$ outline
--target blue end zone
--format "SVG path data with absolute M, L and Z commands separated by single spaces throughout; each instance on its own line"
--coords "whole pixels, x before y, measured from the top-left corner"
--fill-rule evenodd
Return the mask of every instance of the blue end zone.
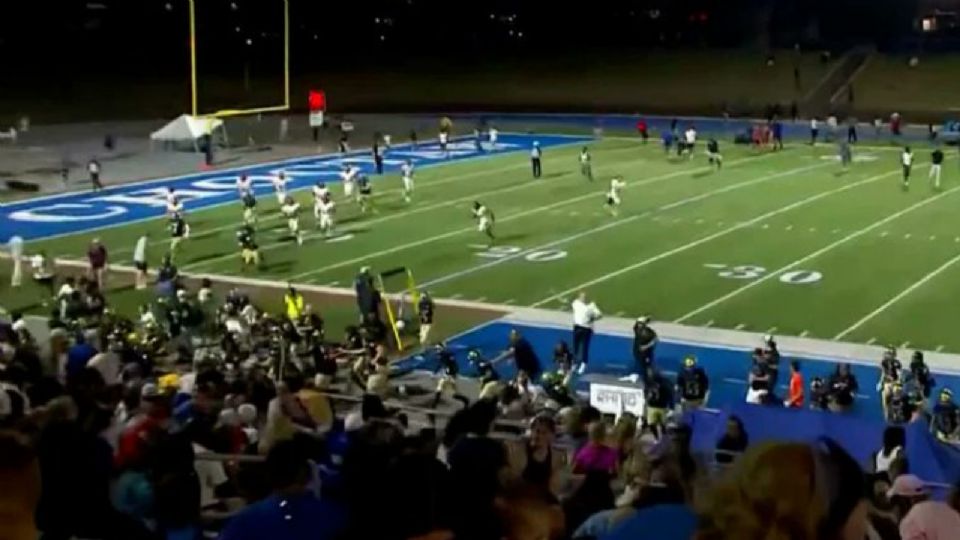
M 339 172 L 344 164 L 356 165 L 366 174 L 373 175 L 376 169 L 369 150 L 342 154 L 290 159 L 267 163 L 109 187 L 99 192 L 70 193 L 21 201 L 0 206 L 0 242 L 5 243 L 16 234 L 27 240 L 38 240 L 161 217 L 165 212 L 165 195 L 167 187 L 175 188 L 186 209 L 194 210 L 212 207 L 237 201 L 236 178 L 245 174 L 252 180 L 255 191 L 259 194 L 272 192 L 271 179 L 282 170 L 289 177 L 288 192 L 307 188 L 319 181 L 330 183 L 339 181 Z M 407 158 L 420 168 L 489 156 L 529 150 L 536 139 L 543 148 L 561 145 L 588 142 L 589 138 L 581 136 L 501 134 L 494 149 L 485 140 L 479 150 L 473 138 L 459 138 L 448 145 L 449 155 L 442 153 L 438 143 L 431 141 L 413 147 L 408 144 L 394 146 L 385 153 L 384 167 L 387 172 L 395 172 Z
M 661 342 L 656 351 L 656 366 L 672 378 L 680 367 L 682 359 L 689 354 L 696 355 L 699 363 L 708 373 L 711 387 L 708 406 L 712 408 L 723 408 L 743 403 L 746 391 L 746 379 L 750 364 L 750 351 L 673 342 Z M 490 359 L 506 349 L 510 329 L 517 328 L 533 345 L 544 369 L 552 369 L 552 351 L 558 341 L 565 340 L 570 343 L 572 331 L 548 326 L 519 325 L 506 322 L 493 322 L 473 329 L 450 340 L 451 349 L 456 353 L 463 376 L 476 375 L 466 360 L 467 349 L 478 348 L 486 359 Z M 598 334 L 593 337 L 590 353 L 590 362 L 584 374 L 598 374 L 624 376 L 634 372 L 631 348 L 632 340 L 622 336 Z M 875 422 L 883 420 L 879 398 L 875 389 L 879 376 L 878 360 L 864 359 L 862 363 L 853 363 L 851 367 L 860 387 L 857 403 L 848 415 Z M 814 376 L 828 377 L 835 369 L 838 363 L 824 359 L 787 357 L 782 361 L 777 396 L 785 396 L 789 373 L 788 361 L 799 360 L 807 386 Z M 436 369 L 436 360 L 429 354 L 422 358 L 410 358 L 400 363 L 397 368 Z M 935 373 L 937 388 L 949 387 L 957 394 L 960 389 L 960 375 Z M 514 377 L 516 370 L 512 363 L 504 362 L 496 367 L 502 377 Z M 587 392 L 590 384 L 580 378 L 574 382 L 577 392 Z
M 750 364 L 750 351 L 672 342 L 661 342 L 657 349 L 656 365 L 668 375 L 675 374 L 683 357 L 693 353 L 710 376 L 711 386 L 708 407 L 720 410 L 698 411 L 686 417 L 693 430 L 692 446 L 695 451 L 710 455 L 724 432 L 727 418 L 731 415 L 738 415 L 744 422 L 751 444 L 766 440 L 812 442 L 823 436 L 830 436 L 846 449 L 861 463 L 869 463 L 872 454 L 880 447 L 885 426 L 875 385 L 879 376 L 879 368 L 869 361 L 852 365 L 852 371 L 858 380 L 861 394 L 852 412 L 840 415 L 828 412 L 757 406 L 745 404 L 746 374 Z M 467 350 L 477 347 L 488 360 L 506 348 L 510 330 L 516 328 L 534 347 L 545 369 L 551 369 L 553 348 L 558 341 L 571 339 L 571 330 L 554 327 L 496 321 L 475 328 L 451 339 L 449 343 L 457 358 L 463 376 L 475 376 L 475 372 L 466 360 Z M 940 488 L 948 488 L 960 479 L 960 450 L 938 442 L 923 422 L 906 425 L 906 453 L 911 472 Z M 632 364 L 631 339 L 621 336 L 596 334 L 591 345 L 590 362 L 585 374 L 628 375 Z M 807 384 L 815 376 L 825 377 L 835 369 L 836 363 L 825 359 L 791 357 L 784 360 L 798 359 Z M 438 364 L 432 354 L 401 360 L 397 368 L 434 370 Z M 948 387 L 956 392 L 960 386 L 960 375 L 935 373 L 938 388 Z M 511 362 L 497 365 L 498 372 L 505 378 L 514 376 L 516 371 Z M 788 367 L 782 366 L 779 396 L 784 393 Z M 589 383 L 581 379 L 574 382 L 578 392 L 587 392 Z

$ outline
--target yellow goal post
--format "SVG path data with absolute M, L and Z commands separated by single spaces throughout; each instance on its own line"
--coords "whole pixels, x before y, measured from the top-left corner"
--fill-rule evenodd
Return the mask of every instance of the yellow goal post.
M 420 293 L 411 270 L 406 267 L 398 267 L 380 272 L 377 276 L 379 288 L 384 298 L 384 305 L 390 328 L 398 351 L 402 351 L 404 347 L 402 333 L 406 330 L 409 319 L 417 315 Z M 403 278 L 403 285 L 398 292 L 391 294 L 387 287 L 388 283 L 392 283 L 399 278 Z M 391 303 L 391 298 L 396 299 Z

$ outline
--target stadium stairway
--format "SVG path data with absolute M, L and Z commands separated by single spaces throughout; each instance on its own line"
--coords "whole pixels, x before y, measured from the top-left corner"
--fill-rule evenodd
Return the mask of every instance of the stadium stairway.
M 874 51 L 871 47 L 860 46 L 853 48 L 846 52 L 811 91 L 805 95 L 800 105 L 800 109 L 804 116 L 818 115 L 822 118 L 831 114 L 835 114 L 842 119 L 851 105 L 847 101 L 847 89 L 859 73 L 866 65 Z

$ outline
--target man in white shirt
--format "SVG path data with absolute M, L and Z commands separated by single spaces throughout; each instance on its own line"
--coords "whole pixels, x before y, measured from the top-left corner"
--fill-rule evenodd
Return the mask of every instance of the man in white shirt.
M 497 147 L 498 134 L 499 134 L 498 130 L 494 127 L 491 126 L 488 131 L 488 133 L 491 150 L 495 150 Z
M 414 165 L 412 160 L 407 159 L 401 166 L 403 190 L 403 195 L 405 202 L 409 203 L 411 200 L 414 187 Z
M 578 373 L 582 373 L 589 360 L 589 346 L 594 330 L 594 323 L 601 318 L 602 314 L 595 303 L 587 301 L 586 292 L 581 291 L 571 305 L 573 313 L 573 353 L 575 360 L 579 362 Z
M 441 131 L 438 136 L 440 148 L 442 153 L 444 157 L 449 157 L 448 145 L 449 135 L 446 131 Z
M 533 177 L 536 178 L 540 178 L 542 174 L 542 151 L 538 141 L 534 141 L 533 146 L 530 153 Z
M 22 270 L 23 248 L 23 241 L 22 237 L 15 235 L 8 240 L 8 248 L 13 264 L 13 268 L 11 278 L 11 287 L 19 287 L 22 283 Z
M 104 188 L 100 179 L 101 171 L 101 167 L 99 163 L 96 159 L 91 159 L 88 163 L 87 168 L 94 191 L 98 191 Z
M 355 167 L 345 164 L 340 174 L 344 192 L 344 197 L 348 199 L 351 198 L 354 192 L 355 182 L 359 170 Z
M 810 144 L 815 146 L 819 133 L 819 123 L 817 118 L 813 117 L 810 121 Z
M 286 192 L 286 188 L 288 181 L 287 177 L 283 171 L 279 171 L 277 175 L 273 177 L 272 181 L 278 203 L 281 207 L 285 202 L 287 198 Z
M 135 279 L 135 288 L 139 290 L 147 289 L 147 275 L 148 267 L 146 253 L 148 241 L 148 234 L 144 233 L 138 240 L 135 246 L 133 258 L 134 265 L 137 271 Z
M 901 160 L 903 175 L 903 189 L 905 190 L 909 189 L 909 182 L 912 166 L 913 158 L 913 154 L 909 146 L 905 146 L 901 155 Z

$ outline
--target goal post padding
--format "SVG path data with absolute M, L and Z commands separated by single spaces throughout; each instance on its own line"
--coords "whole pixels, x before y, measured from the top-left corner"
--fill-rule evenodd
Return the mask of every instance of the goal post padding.
M 380 272 L 377 277 L 380 290 L 386 300 L 384 304 L 387 316 L 398 350 L 403 350 L 403 342 L 399 332 L 406 326 L 407 320 L 417 313 L 420 295 L 412 271 L 406 267 L 398 267 Z M 396 298 L 396 307 L 388 300 L 392 296 Z M 398 294 L 391 294 L 388 284 L 392 285 L 394 291 Z M 397 281 L 402 281 L 403 285 L 395 286 Z M 399 325 L 402 320 L 403 326 Z

